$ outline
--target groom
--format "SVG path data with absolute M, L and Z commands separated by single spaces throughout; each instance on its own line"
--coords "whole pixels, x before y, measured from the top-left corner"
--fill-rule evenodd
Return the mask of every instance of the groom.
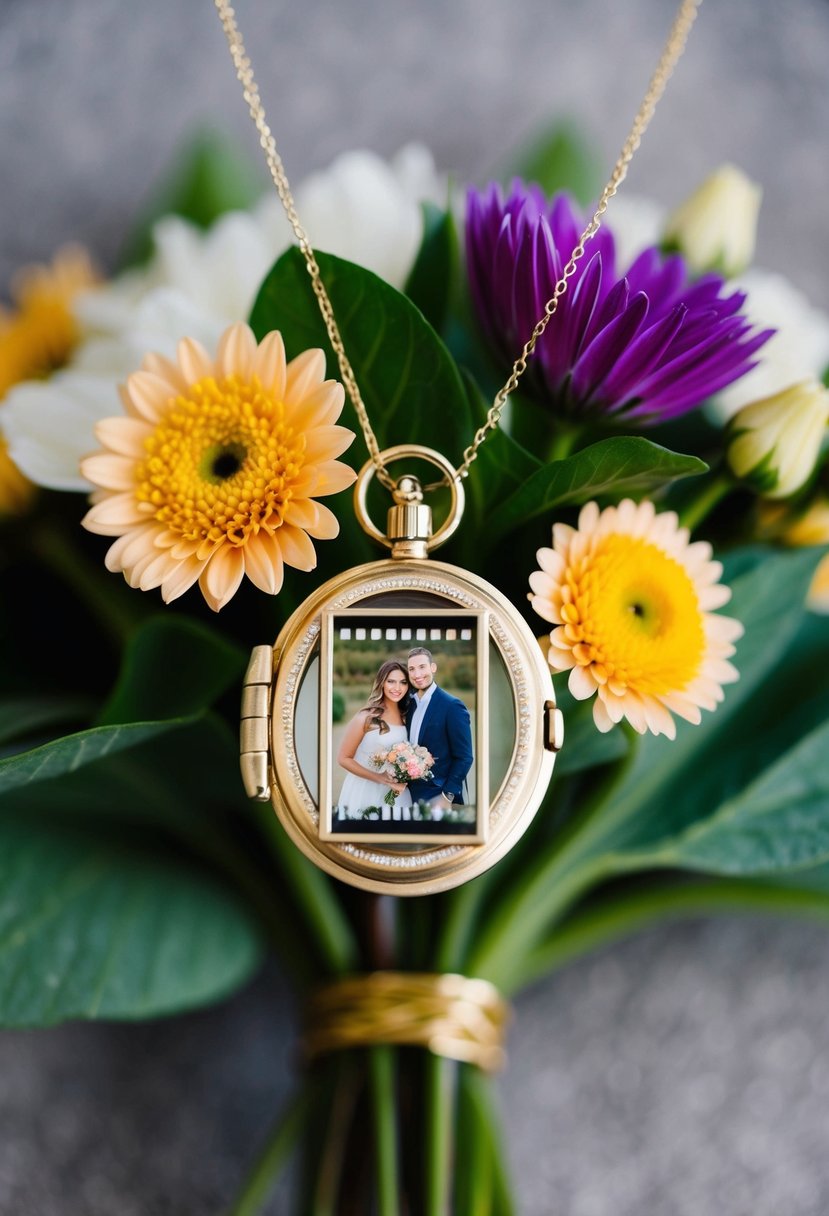
M 406 710 L 406 724 L 410 743 L 425 746 L 434 758 L 432 778 L 412 781 L 409 785 L 413 803 L 428 802 L 441 819 L 444 811 L 463 802 L 463 786 L 473 760 L 470 714 L 463 702 L 447 693 L 435 683 L 437 666 L 430 651 L 421 646 L 409 651 L 407 664 L 410 683 L 414 690 Z

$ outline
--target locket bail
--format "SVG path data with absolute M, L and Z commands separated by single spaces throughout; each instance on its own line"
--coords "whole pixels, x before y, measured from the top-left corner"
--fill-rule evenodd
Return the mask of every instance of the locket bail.
M 359 472 L 354 489 L 354 510 L 361 527 L 373 539 L 391 550 L 392 558 L 422 559 L 452 536 L 460 524 L 465 504 L 464 488 L 452 464 L 436 450 L 418 444 L 399 444 L 379 453 L 381 465 L 412 458 L 427 462 L 440 470 L 450 491 L 449 513 L 438 529 L 432 532 L 432 509 L 423 501 L 424 489 L 419 479 L 411 473 L 404 474 L 395 480 L 393 494 L 394 504 L 388 509 L 386 532 L 382 532 L 369 517 L 367 502 L 368 487 L 377 470 L 377 462 L 370 458 Z

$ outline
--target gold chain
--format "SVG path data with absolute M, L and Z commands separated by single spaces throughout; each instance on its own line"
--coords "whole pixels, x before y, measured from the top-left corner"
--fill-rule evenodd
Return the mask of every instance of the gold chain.
M 481 446 L 490 432 L 497 428 L 505 405 L 526 370 L 528 361 L 554 314 L 588 242 L 597 232 L 609 202 L 626 176 L 629 165 L 653 116 L 656 106 L 683 51 L 702 0 L 681 0 L 674 22 L 633 124 L 597 205 L 530 336 L 517 359 L 507 380 L 495 397 L 484 422 L 463 454 L 463 461 L 453 474 L 455 480 L 465 477 Z M 337 357 L 342 380 L 354 407 L 379 481 L 391 492 L 396 484 L 383 466 L 380 450 L 336 321 L 312 246 L 297 214 L 287 177 L 265 114 L 251 65 L 236 23 L 234 11 L 228 0 L 214 0 L 249 111 L 257 130 L 271 176 L 304 258 L 332 347 Z M 434 485 L 448 485 L 448 478 Z

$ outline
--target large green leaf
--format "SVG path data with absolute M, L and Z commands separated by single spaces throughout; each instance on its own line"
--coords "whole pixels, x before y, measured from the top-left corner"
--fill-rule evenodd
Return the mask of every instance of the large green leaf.
M 652 491 L 679 478 L 705 473 L 707 466 L 696 457 L 674 453 L 639 436 L 620 436 L 602 440 L 562 460 L 545 465 L 529 478 L 500 507 L 493 519 L 491 537 L 496 538 L 538 516 L 560 507 L 585 503 L 590 499 L 609 495 L 616 499 L 625 494 L 638 495 Z
M 90 698 L 53 695 L 20 695 L 0 701 L 0 743 L 5 744 L 11 740 L 30 736 L 32 732 L 40 732 L 59 723 L 76 723 L 89 720 L 96 706 Z
M 191 137 L 186 147 L 177 150 L 170 172 L 143 207 L 121 253 L 121 264 L 126 266 L 145 261 L 153 251 L 152 227 L 160 219 L 169 214 L 176 214 L 205 229 L 227 211 L 247 208 L 265 191 L 266 183 L 256 163 L 240 155 L 238 141 L 224 136 L 217 131 L 209 130 Z
M 236 643 L 196 620 L 173 616 L 156 616 L 147 621 L 131 638 L 126 650 L 116 687 L 97 721 L 102 725 L 192 715 L 207 707 L 236 680 L 240 680 L 247 657 Z
M 200 871 L 106 839 L 99 831 L 88 833 L 67 826 L 0 821 L 0 1021 L 7 1026 L 47 1025 L 69 1018 L 141 1018 L 179 1011 L 219 999 L 248 978 L 262 957 L 262 939 L 255 921 L 221 884 Z
M 405 285 L 405 293 L 419 309 L 438 333 L 442 333 L 446 325 L 457 286 L 459 254 L 457 233 L 452 211 L 444 211 L 429 202 L 422 205 L 424 221 L 424 232 L 420 248 Z
M 447 348 L 412 302 L 371 272 L 331 255 L 316 254 L 344 344 L 380 447 L 416 443 L 439 448 L 451 461 L 457 461 L 472 435 L 470 411 L 460 373 Z M 338 376 L 338 369 L 302 256 L 298 249 L 291 249 L 278 260 L 261 287 L 249 321 L 259 340 L 270 330 L 280 329 L 290 358 L 313 346 L 325 349 L 329 376 Z M 360 465 L 367 457 L 367 450 L 360 434 L 348 458 Z M 358 431 L 357 418 L 348 404 L 343 420 Z
M 61 738 L 22 753 L 0 759 L 0 796 L 19 786 L 62 776 L 119 751 L 135 747 L 153 737 L 186 724 L 190 719 L 178 718 L 165 720 L 96 727 Z
M 681 867 L 727 874 L 755 874 L 816 864 L 829 859 L 829 721 L 820 725 L 741 790 L 739 795 L 723 803 L 715 813 L 676 838 L 664 851 L 665 862 Z

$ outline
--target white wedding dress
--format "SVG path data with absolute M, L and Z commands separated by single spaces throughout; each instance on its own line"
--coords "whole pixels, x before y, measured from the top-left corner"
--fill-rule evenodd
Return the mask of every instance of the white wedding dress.
M 411 818 L 412 799 L 408 787 L 396 797 L 393 806 L 383 801 L 391 789 L 390 785 L 348 773 L 342 787 L 336 812 L 340 818 L 361 820 L 375 817 L 364 813 L 371 808 L 376 808 L 380 820 L 407 820 Z M 372 755 L 381 750 L 387 750 L 396 744 L 407 740 L 407 731 L 404 725 L 390 727 L 382 734 L 377 727 L 365 733 L 354 755 L 355 762 L 373 772 L 375 767 L 371 762 Z

